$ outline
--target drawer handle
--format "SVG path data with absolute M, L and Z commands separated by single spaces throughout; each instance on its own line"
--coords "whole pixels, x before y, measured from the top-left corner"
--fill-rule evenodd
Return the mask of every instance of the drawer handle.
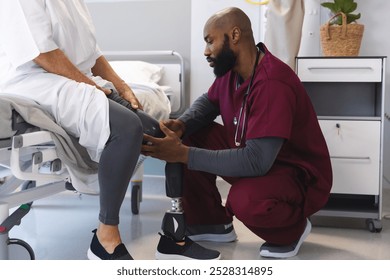
M 370 160 L 370 157 L 369 156 L 365 157 L 358 157 L 348 156 L 350 157 L 344 156 L 330 156 L 330 158 L 335 159 L 340 159 L 355 160 Z
M 374 70 L 372 69 L 374 68 L 365 66 L 359 67 L 318 67 L 312 66 L 314 67 L 308 67 L 308 70 L 320 70 L 322 69 L 327 70 L 331 69 L 332 70 L 339 70 L 337 69 L 344 70 L 354 70 L 352 69 L 361 70 Z

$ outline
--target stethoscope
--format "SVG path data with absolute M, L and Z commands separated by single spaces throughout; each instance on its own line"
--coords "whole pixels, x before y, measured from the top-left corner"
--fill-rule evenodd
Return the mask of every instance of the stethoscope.
M 250 81 L 246 92 L 244 95 L 238 118 L 234 117 L 233 122 L 233 123 L 236 127 L 235 131 L 234 140 L 236 147 L 242 146 L 241 145 L 241 141 L 242 141 L 245 129 L 247 105 L 247 97 L 249 96 L 254 78 L 255 74 L 255 72 L 258 62 L 260 54 L 260 50 L 257 46 L 257 50 L 256 60 L 253 69 Z M 240 85 L 239 81 L 239 77 L 237 75 L 236 84 L 236 90 L 238 89 Z M 240 124 L 242 123 L 241 127 L 241 131 L 240 138 L 238 138 Z

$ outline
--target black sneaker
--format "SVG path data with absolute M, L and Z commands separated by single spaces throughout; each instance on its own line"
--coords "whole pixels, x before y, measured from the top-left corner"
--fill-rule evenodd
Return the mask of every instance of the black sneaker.
M 100 243 L 97 237 L 96 233 L 96 229 L 92 231 L 94 234 L 90 247 L 88 250 L 88 259 L 91 260 L 133 260 L 132 256 L 129 253 L 126 248 L 124 244 L 122 243 L 117 246 L 112 254 L 109 254 Z
M 298 252 L 304 240 L 306 239 L 310 232 L 312 227 L 310 221 L 308 220 L 304 231 L 299 239 L 295 242 L 289 245 L 283 246 L 273 244 L 266 242 L 260 247 L 260 256 L 264 257 L 273 258 L 287 258 L 295 256 Z
M 156 256 L 155 254 L 157 260 L 216 260 L 220 259 L 220 253 L 217 251 L 205 248 L 198 244 L 194 242 L 189 238 L 185 236 L 185 245 L 177 245 L 176 241 L 164 235 L 160 234 L 161 235 L 159 243 L 157 249 Z
M 186 228 L 186 235 L 196 242 L 201 241 L 224 242 L 231 242 L 236 241 L 237 237 L 232 223 L 227 224 L 209 225 L 195 225 L 191 226 L 187 225 Z

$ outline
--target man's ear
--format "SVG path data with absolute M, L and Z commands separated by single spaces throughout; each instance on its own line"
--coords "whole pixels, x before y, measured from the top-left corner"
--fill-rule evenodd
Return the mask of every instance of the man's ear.
M 236 27 L 234 27 L 231 32 L 231 40 L 233 44 L 235 44 L 239 41 L 241 36 L 241 32 L 240 28 Z

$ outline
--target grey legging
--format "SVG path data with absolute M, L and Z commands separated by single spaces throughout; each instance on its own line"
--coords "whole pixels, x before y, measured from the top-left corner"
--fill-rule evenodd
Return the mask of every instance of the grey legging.
M 109 121 L 111 133 L 100 158 L 98 174 L 100 189 L 100 209 L 99 218 L 100 222 L 109 225 L 119 225 L 119 212 L 127 190 L 128 185 L 140 154 L 142 140 L 143 138 L 143 130 L 141 122 L 135 113 L 123 106 L 109 99 Z

